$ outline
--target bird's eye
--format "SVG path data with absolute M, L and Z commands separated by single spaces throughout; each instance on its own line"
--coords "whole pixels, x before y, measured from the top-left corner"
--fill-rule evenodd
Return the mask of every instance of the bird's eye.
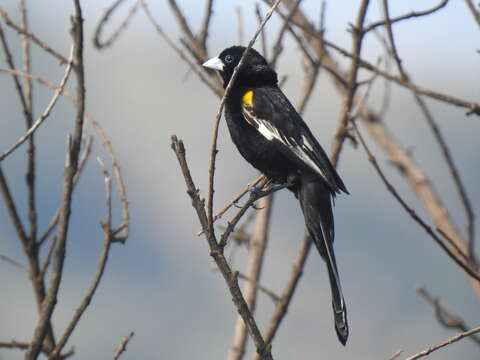
M 226 55 L 224 59 L 226 63 L 229 63 L 233 61 L 234 57 L 231 55 Z

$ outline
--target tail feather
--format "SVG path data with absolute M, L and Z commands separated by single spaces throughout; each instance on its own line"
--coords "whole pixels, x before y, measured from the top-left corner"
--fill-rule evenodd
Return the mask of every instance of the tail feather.
M 334 221 L 332 209 L 332 192 L 319 178 L 313 175 L 303 174 L 301 178 L 296 194 L 299 200 L 304 216 L 307 228 L 320 254 L 326 263 L 330 281 L 332 296 L 332 304 L 334 315 L 335 328 L 340 342 L 345 346 L 348 336 L 348 332 L 347 313 L 339 278 L 333 246 L 334 236 Z

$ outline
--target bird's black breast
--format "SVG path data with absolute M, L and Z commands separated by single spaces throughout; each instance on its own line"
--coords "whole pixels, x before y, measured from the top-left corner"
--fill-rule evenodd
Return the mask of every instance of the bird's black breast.
M 236 89 L 232 92 L 227 100 L 225 108 L 225 115 L 227 123 L 232 140 L 245 160 L 276 183 L 286 183 L 288 176 L 295 175 L 291 173 L 295 168 L 289 159 L 280 151 L 275 143 L 266 139 L 257 129 L 248 123 L 242 113 L 241 104 L 241 97 L 250 89 Z

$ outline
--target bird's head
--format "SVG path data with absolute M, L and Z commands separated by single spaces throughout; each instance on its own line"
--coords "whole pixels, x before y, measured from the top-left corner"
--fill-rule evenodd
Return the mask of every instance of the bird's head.
M 252 47 L 247 55 L 240 72 L 235 83 L 242 86 L 271 85 L 275 85 L 277 82 L 277 76 L 274 70 L 271 69 L 264 57 L 254 49 Z M 218 70 L 224 82 L 224 88 L 227 86 L 232 76 L 236 66 L 238 65 L 246 48 L 242 46 L 232 46 L 222 51 L 218 57 L 211 58 L 203 64 L 203 66 L 211 69 Z

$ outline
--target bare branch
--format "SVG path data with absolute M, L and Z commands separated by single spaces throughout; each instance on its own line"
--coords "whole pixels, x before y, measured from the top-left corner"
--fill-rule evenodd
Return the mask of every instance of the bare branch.
M 299 252 L 293 265 L 291 274 L 281 295 L 280 299 L 275 308 L 274 312 L 266 330 L 263 335 L 266 343 L 271 344 L 287 311 L 296 289 L 303 271 L 312 243 L 310 236 L 306 235 L 305 236 Z M 253 360 L 260 360 L 260 356 L 256 355 Z
M 439 4 L 429 9 L 421 11 L 413 11 L 407 14 L 396 17 L 391 19 L 391 24 L 401 21 L 424 16 L 429 15 L 441 9 L 447 5 L 448 0 L 441 0 Z M 375 22 L 364 28 L 367 33 L 368 32 L 380 26 L 386 25 L 386 21 L 382 20 L 382 21 Z
M 73 137 L 71 143 L 68 141 L 66 160 L 64 171 L 64 194 L 62 202 L 59 224 L 58 236 L 55 249 L 48 293 L 42 304 L 40 315 L 34 333 L 30 346 L 25 357 L 26 360 L 36 360 L 41 349 L 41 345 L 46 335 L 47 328 L 57 301 L 57 297 L 63 273 L 63 267 L 65 258 L 67 235 L 68 234 L 73 188 L 73 179 L 77 170 L 83 131 L 83 125 L 85 106 L 85 84 L 83 62 L 83 22 L 82 11 L 80 5 L 80 0 L 73 0 L 75 10 L 75 14 L 72 18 L 72 32 L 74 44 L 74 63 L 77 80 L 77 99 L 78 103 Z
M 28 130 L 12 147 L 0 155 L 0 161 L 2 161 L 9 155 L 14 151 L 28 139 L 40 126 L 49 115 L 56 103 L 65 86 L 69 76 L 72 68 L 73 60 L 74 47 L 72 44 L 70 56 L 68 60 L 64 75 L 59 85 L 49 103 L 42 114 Z
M 214 77 L 216 80 L 213 84 L 211 80 L 208 80 L 200 70 L 198 70 L 197 65 L 192 62 L 187 56 L 166 34 L 160 26 L 158 22 L 156 22 L 147 5 L 145 1 L 142 0 L 142 6 L 149 20 L 155 28 L 157 32 L 167 43 L 190 68 L 200 79 L 203 83 L 207 85 L 218 97 L 221 97 L 223 93 L 223 89 L 221 88 L 221 84 L 217 77 Z
M 187 192 L 192 200 L 192 205 L 196 211 L 206 237 L 210 250 L 210 254 L 214 260 L 223 276 L 228 287 L 234 303 L 238 311 L 245 323 L 255 345 L 258 354 L 265 359 L 269 360 L 273 359 L 270 346 L 267 346 L 249 309 L 238 285 L 238 277 L 237 273 L 233 273 L 225 258 L 222 249 L 218 243 L 214 232 L 207 231 L 209 223 L 206 212 L 204 200 L 200 198 L 199 192 L 194 183 L 189 170 L 185 155 L 185 148 L 182 141 L 178 140 L 176 136 L 172 136 L 172 148 L 176 155 L 180 165 L 187 187 Z
M 111 183 L 111 178 L 109 173 L 102 162 L 98 157 L 100 165 L 103 167 L 104 180 L 105 184 L 106 204 L 107 213 L 105 221 L 101 223 L 104 233 L 104 240 L 103 247 L 95 276 L 90 287 L 78 308 L 76 309 L 75 313 L 61 338 L 58 342 L 56 347 L 52 353 L 52 357 L 58 356 L 67 342 L 87 308 L 90 304 L 104 273 L 113 241 L 111 223 L 112 225 Z
M 136 12 L 142 0 L 136 0 L 129 10 L 127 15 L 117 28 L 111 35 L 108 39 L 103 42 L 100 39 L 102 33 L 105 26 L 109 19 L 112 14 L 124 0 L 116 0 L 111 6 L 106 9 L 102 17 L 96 27 L 93 37 L 93 41 L 94 45 L 98 50 L 102 50 L 112 45 L 123 31 L 125 30 Z
M 38 38 L 32 33 L 27 32 L 19 26 L 14 23 L 8 16 L 8 15 L 4 10 L 0 8 L 0 18 L 4 19 L 5 24 L 12 28 L 20 34 L 25 36 L 48 53 L 57 58 L 60 62 L 65 64 L 68 63 L 68 59 L 55 50 Z
M 240 272 L 238 272 L 238 278 L 252 283 L 253 286 L 264 293 L 271 298 L 274 303 L 276 304 L 280 301 L 280 297 L 271 290 L 264 286 L 260 283 L 247 276 Z
M 480 10 L 476 9 L 474 4 L 472 0 L 465 0 L 466 3 L 475 20 L 480 27 Z
M 406 212 L 433 238 L 454 262 L 458 265 L 468 274 L 480 284 L 480 271 L 475 267 L 471 266 L 471 264 L 464 261 L 464 257 L 460 255 L 454 250 L 453 250 L 443 242 L 433 230 L 405 201 L 399 194 L 393 185 L 388 180 L 378 164 L 375 158 L 366 144 L 354 120 L 352 123 L 358 138 L 368 156 L 369 161 L 370 161 L 387 188 L 387 189 L 395 198 Z
M 352 61 L 348 76 L 347 87 L 341 109 L 339 122 L 337 128 L 332 144 L 331 158 L 333 166 L 337 166 L 342 148 L 344 142 L 347 136 L 347 127 L 350 117 L 356 91 L 358 86 L 357 79 L 360 64 L 359 60 L 361 53 L 363 39 L 365 32 L 363 27 L 369 3 L 369 0 L 363 0 L 359 9 L 355 26 L 351 29 L 353 40 Z
M 456 342 L 464 338 L 480 332 L 480 327 L 478 327 L 473 329 L 459 334 L 451 338 L 431 347 L 406 359 L 404 360 L 415 360 L 426 356 L 446 346 Z
M 255 229 L 249 244 L 249 256 L 245 278 L 250 279 L 245 284 L 242 291 L 246 302 L 252 314 L 255 312 L 258 283 L 263 263 L 264 256 L 268 240 L 268 235 L 273 197 L 270 195 L 259 200 L 259 204 L 262 209 L 257 213 Z M 230 349 L 227 356 L 227 360 L 239 360 L 243 358 L 247 342 L 247 329 L 242 318 L 238 316 L 236 321 L 233 339 Z
M 0 348 L 16 349 L 23 350 L 27 350 L 30 344 L 27 342 L 21 342 L 14 340 L 13 340 L 9 342 L 1 342 L 0 340 Z M 68 358 L 73 355 L 74 355 L 74 349 L 72 348 L 67 352 L 62 354 L 58 357 L 55 359 L 62 360 L 66 359 Z M 49 355 L 49 351 L 47 347 L 43 347 L 42 350 L 43 353 L 48 356 Z
M 16 267 L 25 271 L 28 272 L 28 268 L 22 264 L 6 256 L 0 254 L 0 260 L 5 262 Z
M 257 186 L 260 182 L 266 182 L 266 178 L 263 174 L 256 179 L 247 185 L 242 191 L 231 199 L 221 210 L 216 213 L 213 220 L 214 222 L 221 218 L 233 205 L 237 204 L 240 199 L 248 192 L 253 188 Z M 197 236 L 202 235 L 204 230 L 200 230 L 197 234 Z
M 239 5 L 236 9 L 237 21 L 238 42 L 241 45 L 243 45 L 244 41 L 243 30 L 243 22 L 242 9 Z
M 205 49 L 207 48 L 206 45 L 210 23 L 212 12 L 213 14 L 213 0 L 207 0 L 204 14 L 204 18 L 202 22 L 201 30 L 199 35 L 198 40 L 199 41 L 201 46 Z
M 135 334 L 132 330 L 128 336 L 123 337 L 120 343 L 116 349 L 115 350 L 113 359 L 115 360 L 119 359 L 122 354 L 127 350 L 127 345 L 134 335 Z
M 447 310 L 444 306 L 442 306 L 439 299 L 432 296 L 427 290 L 424 286 L 418 285 L 417 287 L 417 291 L 428 303 L 434 307 L 435 312 L 437 319 L 441 325 L 447 328 L 452 329 L 456 329 L 464 332 L 471 328 L 465 324 L 463 319 Z M 470 338 L 471 340 L 480 345 L 480 337 L 473 335 Z

